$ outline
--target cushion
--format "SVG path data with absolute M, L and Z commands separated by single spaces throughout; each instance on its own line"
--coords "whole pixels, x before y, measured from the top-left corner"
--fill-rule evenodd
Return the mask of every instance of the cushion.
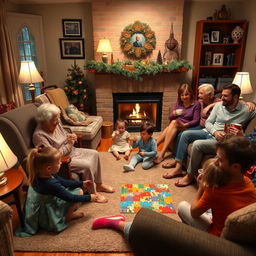
M 225 238 L 232 241 L 240 243 L 256 243 L 256 203 L 254 203 L 238 210 L 230 214 L 227 218 L 225 222 L 225 225 L 222 232 L 221 237 Z
M 65 110 L 67 114 L 72 120 L 76 122 L 80 122 L 85 121 L 87 116 L 89 115 L 84 113 L 85 112 L 80 111 L 72 104 L 68 106 Z
M 54 104 L 62 109 L 64 109 L 68 107 L 69 103 L 66 95 L 63 89 L 59 88 L 56 89 L 48 90 L 46 92 L 47 97 L 49 98 L 50 102 Z
M 73 120 L 72 118 L 68 116 L 65 110 L 61 109 L 61 113 L 62 119 L 65 121 L 63 122 L 73 126 L 85 126 L 89 125 L 92 121 L 91 120 L 77 121 Z

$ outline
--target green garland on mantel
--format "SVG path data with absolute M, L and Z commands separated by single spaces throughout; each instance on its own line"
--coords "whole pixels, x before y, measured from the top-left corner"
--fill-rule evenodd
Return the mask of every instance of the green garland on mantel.
M 186 72 L 192 68 L 192 67 L 187 60 L 174 61 L 168 64 L 159 64 L 153 60 L 148 63 L 144 61 L 133 61 L 135 62 L 127 61 L 119 61 L 112 64 L 107 64 L 100 61 L 91 60 L 86 62 L 85 69 L 93 73 L 101 73 L 105 72 L 108 73 L 121 75 L 130 78 L 141 81 L 143 80 L 142 75 L 155 75 L 162 72 Z

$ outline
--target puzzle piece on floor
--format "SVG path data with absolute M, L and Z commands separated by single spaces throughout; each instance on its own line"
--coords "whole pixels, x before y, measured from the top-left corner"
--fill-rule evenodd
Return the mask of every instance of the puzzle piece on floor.
M 142 207 L 151 209 L 163 213 L 174 213 L 176 212 L 172 203 L 172 199 L 170 191 L 167 184 L 121 184 L 121 194 L 120 211 L 123 213 L 137 213 Z

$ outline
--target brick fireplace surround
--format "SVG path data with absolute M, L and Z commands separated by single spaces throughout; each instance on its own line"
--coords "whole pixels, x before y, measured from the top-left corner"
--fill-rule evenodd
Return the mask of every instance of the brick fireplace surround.
M 155 76 L 145 77 L 142 82 L 130 79 L 125 78 L 118 75 L 106 74 L 95 74 L 95 80 L 97 115 L 102 116 L 105 121 L 113 121 L 113 100 L 112 93 L 126 93 L 159 92 L 163 92 L 162 117 L 161 131 L 168 125 L 169 121 L 170 111 L 170 107 L 176 102 L 177 98 L 177 89 L 179 85 L 182 80 L 182 73 L 163 73 Z

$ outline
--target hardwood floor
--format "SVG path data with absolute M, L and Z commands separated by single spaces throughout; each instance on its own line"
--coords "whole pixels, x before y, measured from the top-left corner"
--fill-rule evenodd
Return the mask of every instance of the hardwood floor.
M 72 253 L 68 252 L 64 253 L 60 252 L 55 253 L 51 252 L 16 252 L 15 251 L 14 256 L 132 256 L 135 254 L 131 253 Z M 107 152 L 109 147 L 110 147 L 112 142 L 111 138 L 109 139 L 101 139 L 101 142 L 97 149 L 97 151 L 102 152 Z M 17 213 L 15 207 L 12 207 L 14 211 L 13 224 L 14 228 L 15 228 L 19 225 L 19 221 Z M 159 148 L 158 146 L 158 150 L 161 149 L 161 144 Z

